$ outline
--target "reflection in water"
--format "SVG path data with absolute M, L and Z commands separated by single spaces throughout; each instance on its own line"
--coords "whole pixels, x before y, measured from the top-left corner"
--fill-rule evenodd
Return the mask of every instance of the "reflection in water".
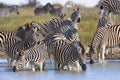
M 87 65 L 87 71 L 76 72 L 70 71 L 55 71 L 54 69 L 54 65 L 49 64 L 49 62 L 47 62 L 46 67 L 45 69 L 47 69 L 43 72 L 38 72 L 40 71 L 34 72 L 33 72 L 29 70 L 16 72 L 16 73 L 12 71 L 12 69 L 8 67 L 7 68 L 6 60 L 2 60 L 4 59 L 0 60 L 0 80 L 7 80 L 5 79 L 14 80 L 120 80 L 120 60 L 107 60 L 106 63 L 102 64 L 100 64 L 96 63 L 92 65 L 88 64 Z

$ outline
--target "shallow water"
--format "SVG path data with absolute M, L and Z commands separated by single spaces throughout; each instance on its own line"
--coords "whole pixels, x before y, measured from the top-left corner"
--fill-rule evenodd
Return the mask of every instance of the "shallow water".
M 40 71 L 34 72 L 33 72 L 29 70 L 25 71 L 13 72 L 11 68 L 7 67 L 7 63 L 5 59 L 0 59 L 0 80 L 120 80 L 120 60 L 107 60 L 106 63 L 102 64 L 94 63 L 96 64 L 90 65 L 91 64 L 87 63 L 87 71 L 76 72 L 70 71 L 55 71 L 54 69 L 54 65 L 51 65 L 48 60 L 46 63 L 47 64 L 45 69 L 47 69 L 43 72 L 38 72 Z

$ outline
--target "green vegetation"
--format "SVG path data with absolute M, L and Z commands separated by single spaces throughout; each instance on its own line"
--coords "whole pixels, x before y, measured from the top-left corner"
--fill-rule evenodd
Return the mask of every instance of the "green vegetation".
M 48 14 L 46 15 L 34 16 L 34 8 L 28 7 L 26 8 L 20 8 L 20 14 L 18 15 L 14 13 L 10 14 L 10 16 L 9 17 L 1 18 L 0 19 L 0 30 L 14 30 L 18 28 L 20 26 L 25 24 L 26 23 L 30 23 L 32 21 L 37 21 L 42 24 L 47 21 L 51 20 L 53 17 L 54 19 L 54 17 Z M 82 15 L 82 19 L 80 23 L 79 24 L 79 30 L 78 32 L 80 36 L 81 43 L 85 46 L 90 42 L 91 42 L 91 41 L 96 30 L 98 19 L 98 9 L 96 8 L 82 8 L 83 10 Z M 70 18 L 71 12 L 72 14 L 73 9 L 67 9 L 68 12 L 67 13 L 66 20 L 69 16 Z M 117 22 L 119 22 L 118 20 Z

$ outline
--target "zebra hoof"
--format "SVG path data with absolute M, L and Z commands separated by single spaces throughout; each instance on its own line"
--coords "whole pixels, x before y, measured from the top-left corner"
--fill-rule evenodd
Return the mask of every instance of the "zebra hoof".
M 17 72 L 18 71 L 15 65 L 13 68 L 13 72 Z
M 90 60 L 90 64 L 93 64 L 95 62 L 92 60 Z
M 86 64 L 83 64 L 82 66 L 82 70 L 85 71 L 86 71 L 87 67 L 86 68 Z

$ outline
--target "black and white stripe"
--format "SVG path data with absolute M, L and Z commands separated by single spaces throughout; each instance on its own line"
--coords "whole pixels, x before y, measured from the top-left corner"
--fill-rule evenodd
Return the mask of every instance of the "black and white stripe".
M 18 52 L 22 50 L 23 49 L 31 47 L 31 46 L 35 45 L 39 32 L 38 27 L 34 26 L 35 27 L 32 26 L 29 31 L 28 31 L 26 36 L 24 40 L 23 38 L 23 40 L 18 42 L 19 43 L 13 44 L 13 41 L 12 43 L 10 42 L 9 41 L 10 38 L 7 38 L 9 39 L 4 42 L 5 50 L 8 56 L 8 62 L 9 64 L 7 65 L 12 66 L 13 59 L 14 60 L 15 60 L 17 55 L 15 54 Z M 13 39 L 14 41 L 14 38 Z
M 104 57 L 105 59 L 104 55 L 107 48 L 112 48 L 118 46 L 119 46 L 120 42 L 120 25 L 114 25 L 110 27 L 104 27 L 98 28 L 93 38 L 90 48 L 90 63 L 93 63 L 93 53 L 99 54 L 98 55 L 98 60 L 101 64 L 100 55 L 102 58 L 102 62 L 104 62 Z
M 47 55 L 48 55 L 46 51 L 46 47 L 43 41 L 38 41 L 34 46 L 24 51 L 21 51 L 19 54 L 19 56 L 15 65 L 13 68 L 13 70 L 14 72 L 18 70 L 24 69 L 26 67 L 27 63 L 32 63 L 32 70 L 35 71 L 35 67 L 38 66 L 41 72 L 43 70 L 44 66 L 44 62 L 46 61 Z
M 111 18 L 111 13 L 116 14 L 120 14 L 120 7 L 119 9 L 120 5 L 120 1 L 118 0 L 100 0 L 99 3 L 99 9 L 100 19 L 103 15 L 104 16 L 109 19 L 112 24 L 114 24 L 114 23 Z
M 0 31 L 0 51 L 5 51 L 3 50 L 4 46 L 3 43 L 6 39 L 16 36 L 23 40 L 24 39 L 26 34 L 29 29 L 29 24 L 27 22 L 26 24 L 21 26 L 15 31 Z
M 80 69 L 80 64 L 83 70 L 86 70 L 86 65 L 85 61 L 84 50 L 80 51 L 83 53 L 79 53 L 77 48 L 74 46 L 74 42 L 70 42 L 70 41 L 63 37 L 62 37 L 63 35 L 56 34 L 51 36 L 50 36 L 45 39 L 45 43 L 47 46 L 47 47 L 51 52 L 53 54 L 56 65 L 56 70 L 58 66 L 59 70 L 60 69 L 63 69 L 64 66 L 68 66 L 69 70 L 70 69 L 69 65 L 73 64 L 77 67 L 77 71 L 81 70 Z M 60 64 L 61 66 L 59 69 L 59 67 L 57 64 Z

